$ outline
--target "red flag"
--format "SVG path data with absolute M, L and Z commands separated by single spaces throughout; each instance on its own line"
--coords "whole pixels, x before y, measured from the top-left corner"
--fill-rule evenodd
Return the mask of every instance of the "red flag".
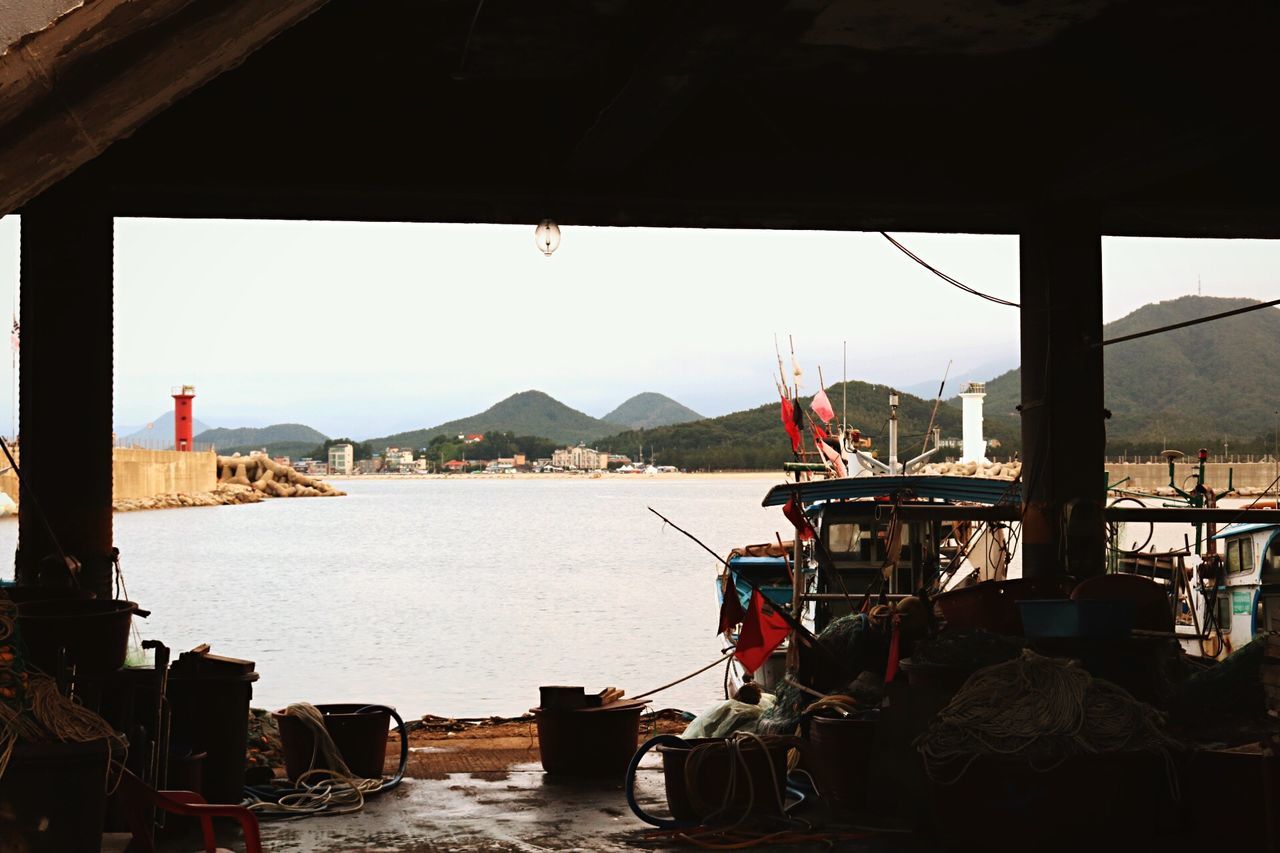
M 812 429 L 815 439 L 821 442 L 827 441 L 830 437 L 829 433 L 821 426 L 817 423 L 811 423 Z
M 815 536 L 815 530 L 795 501 L 793 496 L 783 507 L 784 514 L 796 529 L 798 538 L 803 541 L 811 539 Z
M 745 615 L 732 574 L 728 572 L 724 574 L 718 633 L 727 635 L 738 625 L 743 622 Z
M 784 395 L 781 399 L 781 417 L 784 427 L 791 439 L 792 448 L 794 453 L 800 453 L 802 445 L 801 435 L 796 423 L 794 407 L 791 400 Z
M 735 650 L 735 656 L 747 671 L 755 672 L 763 665 L 773 651 L 786 637 L 791 630 L 788 624 L 763 597 L 758 589 L 753 591 Z
M 811 404 L 811 408 L 821 419 L 825 423 L 829 423 L 834 417 L 834 410 L 824 390 L 820 390 L 813 399 Z

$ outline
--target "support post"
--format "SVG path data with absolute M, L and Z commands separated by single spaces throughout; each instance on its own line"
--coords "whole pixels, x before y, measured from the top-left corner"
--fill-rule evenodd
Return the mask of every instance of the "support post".
M 1083 211 L 1058 209 L 1033 214 L 1020 237 L 1021 309 L 1021 419 L 1023 450 L 1023 577 L 1042 577 L 1063 574 L 1085 577 L 1105 571 L 1104 483 L 1105 417 L 1103 379 L 1101 234 L 1095 217 Z
M 19 460 L 26 486 L 21 496 L 16 574 L 18 584 L 66 583 L 65 572 L 58 566 L 56 538 L 64 552 L 82 563 L 78 584 L 104 598 L 112 597 L 112 561 L 113 221 L 109 212 L 81 187 L 58 187 L 22 209 L 20 280 L 21 303 Z

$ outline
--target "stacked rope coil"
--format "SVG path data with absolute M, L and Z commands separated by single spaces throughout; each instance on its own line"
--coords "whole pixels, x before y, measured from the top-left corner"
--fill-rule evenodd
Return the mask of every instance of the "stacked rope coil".
M 308 770 L 292 781 L 292 787 L 280 789 L 257 788 L 247 789 L 253 793 L 244 804 L 261 818 L 294 819 L 317 815 L 338 815 L 361 811 L 367 797 L 395 786 L 400 780 L 400 773 L 389 780 L 383 778 L 369 779 L 354 776 L 325 725 L 323 712 L 310 703 L 293 703 L 284 710 L 286 714 L 295 717 L 306 726 L 313 738 L 313 748 Z
M 1025 760 L 1034 770 L 1049 771 L 1074 755 L 1142 751 L 1160 754 L 1172 769 L 1171 751 L 1179 744 L 1163 731 L 1164 716 L 1112 682 L 1094 678 L 1076 663 L 1041 656 L 1025 649 L 1018 658 L 982 669 L 973 674 L 915 743 L 931 781 L 946 785 L 957 783 L 975 759 L 985 755 Z M 1170 772 L 1170 783 L 1176 795 L 1176 777 Z

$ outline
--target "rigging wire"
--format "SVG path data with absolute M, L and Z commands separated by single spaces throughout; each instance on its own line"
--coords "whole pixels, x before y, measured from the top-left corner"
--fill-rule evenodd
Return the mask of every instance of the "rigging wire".
M 985 293 L 969 286 L 936 268 L 914 253 L 897 240 L 885 232 L 881 231 L 881 235 L 905 255 L 946 282 L 963 291 L 994 303 L 1010 307 L 1021 308 L 1019 303 L 1011 301 Z

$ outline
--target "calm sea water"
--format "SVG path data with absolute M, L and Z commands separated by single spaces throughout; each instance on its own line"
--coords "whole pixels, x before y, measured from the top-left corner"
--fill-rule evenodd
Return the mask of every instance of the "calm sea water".
M 788 526 L 779 509 L 763 510 L 759 502 L 777 475 L 756 478 L 347 481 L 345 498 L 268 501 L 254 505 L 116 514 L 115 534 L 129 595 L 153 614 L 139 623 L 142 637 L 160 639 L 177 652 L 207 641 L 216 653 L 255 660 L 260 673 L 253 704 L 276 709 L 292 702 L 375 702 L 394 705 L 405 715 L 514 715 L 537 704 L 539 684 L 582 684 L 592 691 L 616 684 L 634 695 L 674 679 L 718 658 L 715 561 L 645 509 L 651 505 L 722 552 L 736 545 L 771 540 Z M 655 705 L 699 710 L 722 696 L 721 667 L 657 696 Z M 10 554 L 16 543 L 17 521 L 0 521 L 0 547 Z

